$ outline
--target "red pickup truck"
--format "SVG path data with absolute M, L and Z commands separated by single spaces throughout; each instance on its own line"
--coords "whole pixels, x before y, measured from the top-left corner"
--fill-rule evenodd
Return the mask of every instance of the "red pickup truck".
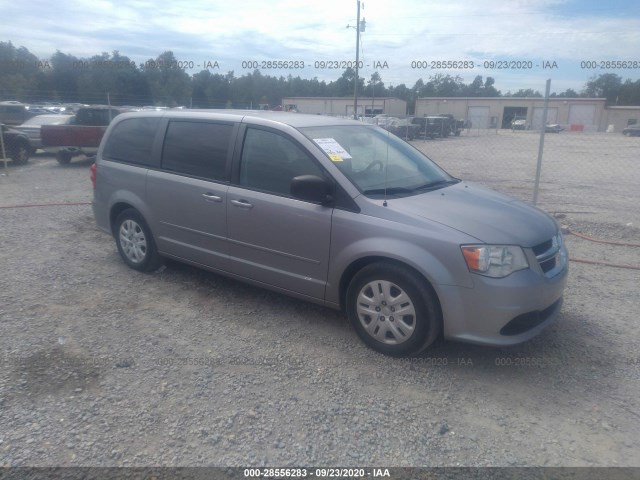
M 68 125 L 43 125 L 41 128 L 42 148 L 46 151 L 56 154 L 57 159 L 60 164 L 68 164 L 73 157 L 81 155 L 95 155 L 107 127 L 114 117 L 128 110 L 106 106 L 90 106 L 80 108 L 76 113 L 74 118 Z

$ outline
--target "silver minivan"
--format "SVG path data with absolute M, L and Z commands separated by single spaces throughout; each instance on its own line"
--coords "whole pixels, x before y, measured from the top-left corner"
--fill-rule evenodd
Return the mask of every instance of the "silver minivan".
M 139 271 L 156 271 L 164 256 L 333 308 L 345 310 L 359 336 L 369 346 L 388 355 L 415 355 L 427 347 L 438 337 L 487 345 L 509 346 L 530 339 L 557 318 L 567 277 L 567 253 L 558 224 L 544 212 L 501 194 L 454 178 L 409 144 L 377 126 L 325 116 L 278 112 L 179 110 L 120 114 L 110 125 L 100 145 L 93 174 L 94 188 L 93 209 L 98 227 L 112 234 L 124 263 Z

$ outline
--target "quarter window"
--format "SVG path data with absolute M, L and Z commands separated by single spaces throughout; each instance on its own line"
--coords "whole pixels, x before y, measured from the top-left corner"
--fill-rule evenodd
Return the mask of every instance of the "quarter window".
M 302 175 L 310 175 L 323 176 L 322 170 L 311 158 L 306 152 L 290 140 L 280 135 L 268 131 L 250 128 L 246 132 L 240 167 L 240 185 L 282 195 L 290 196 L 290 183 L 294 177 Z
M 160 117 L 155 118 L 134 118 L 125 120 L 117 124 L 111 133 L 103 152 L 103 157 L 123 162 L 150 166 L 154 165 L 151 153 L 156 132 L 160 122 Z
M 174 121 L 169 123 L 165 139 L 162 160 L 162 168 L 179 173 L 215 180 L 227 180 L 227 158 L 232 135 L 233 126 L 229 124 L 181 121 Z

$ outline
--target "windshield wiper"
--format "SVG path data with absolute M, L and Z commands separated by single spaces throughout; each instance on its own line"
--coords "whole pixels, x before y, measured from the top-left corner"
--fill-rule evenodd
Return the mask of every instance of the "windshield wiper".
M 385 194 L 389 195 L 400 194 L 411 194 L 423 190 L 429 190 L 441 188 L 445 186 L 457 183 L 461 180 L 457 179 L 452 179 L 450 180 L 442 180 L 431 182 L 415 187 L 410 188 L 404 187 L 395 187 L 383 188 L 369 189 L 362 192 L 366 195 L 371 194 Z
M 408 194 L 413 193 L 413 189 L 402 187 L 391 187 L 387 188 L 381 188 L 364 190 L 364 195 L 373 194 L 387 194 L 391 195 L 398 194 Z
M 427 183 L 411 189 L 411 191 L 427 190 L 431 190 L 441 188 L 445 186 L 455 184 L 461 181 L 458 179 L 453 179 L 449 180 L 441 180 Z

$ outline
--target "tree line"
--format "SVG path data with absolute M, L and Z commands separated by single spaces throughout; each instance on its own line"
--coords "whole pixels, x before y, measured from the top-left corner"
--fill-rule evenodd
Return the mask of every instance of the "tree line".
M 29 103 L 48 101 L 126 105 L 139 105 L 185 106 L 196 108 L 256 108 L 260 105 L 278 106 L 284 97 L 341 97 L 353 95 L 355 83 L 355 70 L 348 68 L 333 82 L 291 75 L 276 77 L 262 74 L 259 69 L 238 77 L 231 71 L 224 74 L 205 69 L 190 76 L 170 50 L 139 65 L 117 51 L 86 58 L 80 58 L 57 51 L 47 60 L 40 60 L 25 47 L 16 47 L 10 42 L 0 42 L 0 100 L 17 100 Z M 379 73 L 375 71 L 369 79 L 357 78 L 360 95 L 368 97 L 396 97 L 406 101 L 411 109 L 417 97 L 543 97 L 539 91 L 527 89 L 503 93 L 495 87 L 495 78 L 477 75 L 471 83 L 465 83 L 461 77 L 447 74 L 436 74 L 416 81 L 412 87 L 404 84 L 386 86 Z M 571 89 L 551 95 L 555 97 L 593 97 L 606 98 L 609 105 L 640 105 L 640 81 L 624 80 L 616 74 L 607 73 L 591 77 L 580 93 Z

